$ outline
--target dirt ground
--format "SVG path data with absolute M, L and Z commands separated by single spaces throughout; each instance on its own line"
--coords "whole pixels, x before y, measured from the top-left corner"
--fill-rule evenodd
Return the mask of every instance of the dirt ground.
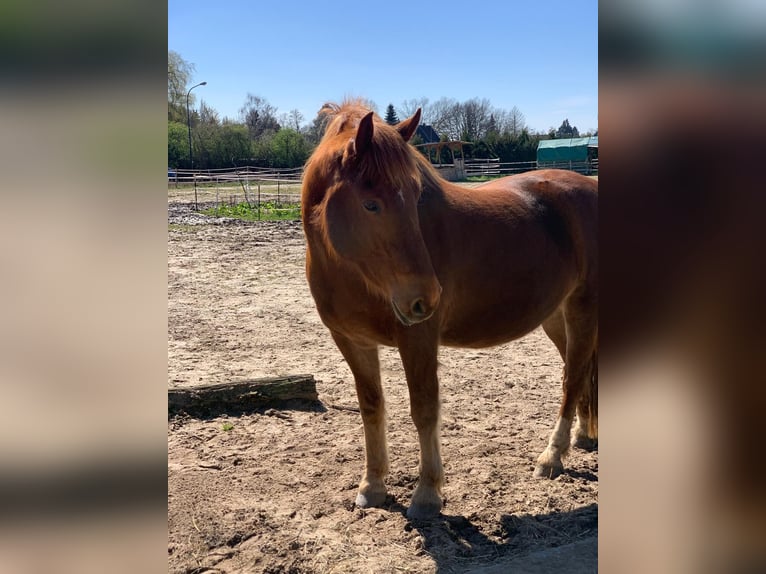
M 446 477 L 444 514 L 430 523 L 410 523 L 404 515 L 417 478 L 418 448 L 402 367 L 395 350 L 381 348 L 381 364 L 387 403 L 391 469 L 387 484 L 390 492 L 385 508 L 362 510 L 353 505 L 364 459 L 362 426 L 350 372 L 317 314 L 304 277 L 304 239 L 300 222 L 241 222 L 211 219 L 192 213 L 188 203 L 177 203 L 170 193 L 168 247 L 168 387 L 184 387 L 290 374 L 314 374 L 321 404 L 312 408 L 270 409 L 238 415 L 224 413 L 203 419 L 180 415 L 168 419 L 168 566 L 172 573 L 231 572 L 301 573 L 500 572 L 503 564 L 525 564 L 525 558 L 585 546 L 594 555 L 597 531 L 598 453 L 573 450 L 565 462 L 567 472 L 554 480 L 533 480 L 534 461 L 545 446 L 559 406 L 562 363 L 554 347 L 540 329 L 515 342 L 486 350 L 441 349 L 442 445 Z M 576 556 L 566 570 L 579 573 Z

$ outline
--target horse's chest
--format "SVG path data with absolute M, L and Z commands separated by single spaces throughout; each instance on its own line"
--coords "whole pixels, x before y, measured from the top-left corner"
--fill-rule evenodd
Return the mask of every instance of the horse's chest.
M 309 283 L 319 316 L 328 328 L 353 340 L 386 345 L 394 345 L 393 333 L 395 320 L 391 308 L 383 301 L 371 295 L 363 285 L 359 285 L 340 274 L 327 275 L 309 272 Z

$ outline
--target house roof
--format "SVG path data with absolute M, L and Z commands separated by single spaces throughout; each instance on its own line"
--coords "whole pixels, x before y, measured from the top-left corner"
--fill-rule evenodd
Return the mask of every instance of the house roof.
M 424 143 L 431 143 L 438 142 L 440 138 L 437 132 L 433 128 L 432 126 L 426 124 L 422 124 L 417 127 L 416 133 Z
M 589 147 L 598 147 L 598 136 L 590 136 L 588 137 L 540 140 L 538 144 L 538 150 L 546 148 L 557 148 L 578 147 L 582 146 Z

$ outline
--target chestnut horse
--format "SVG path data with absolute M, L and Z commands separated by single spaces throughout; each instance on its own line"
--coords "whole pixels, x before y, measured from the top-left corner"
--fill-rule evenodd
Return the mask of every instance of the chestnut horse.
M 418 433 L 420 448 L 419 480 L 407 513 L 410 518 L 430 518 L 441 512 L 443 475 L 439 433 L 440 404 L 437 373 L 438 345 L 476 348 L 496 345 L 521 337 L 541 325 L 564 359 L 563 400 L 548 446 L 537 460 L 535 476 L 553 478 L 563 471 L 562 458 L 569 449 L 571 427 L 577 412 L 574 443 L 579 446 L 594 445 L 597 435 L 597 181 L 569 171 L 546 170 L 506 177 L 469 189 L 444 181 L 421 154 L 408 143 L 420 121 L 420 112 L 392 127 L 358 103 L 348 101 L 341 106 L 327 104 L 322 110 L 331 116 L 324 137 L 306 165 L 302 190 L 302 218 L 307 244 L 306 273 L 317 310 L 353 373 L 364 429 L 366 453 L 365 467 L 355 504 L 361 507 L 382 505 L 387 494 L 384 479 L 388 469 L 384 406 L 378 355 L 379 344 L 399 348 L 410 396 L 411 414 Z

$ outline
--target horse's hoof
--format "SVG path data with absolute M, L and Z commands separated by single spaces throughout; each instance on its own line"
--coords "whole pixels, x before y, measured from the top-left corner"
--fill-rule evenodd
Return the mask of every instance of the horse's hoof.
M 588 451 L 593 451 L 597 450 L 598 446 L 598 439 L 591 438 L 586 435 L 578 435 L 575 439 L 572 444 L 575 447 Z
M 408 519 L 413 520 L 429 520 L 439 515 L 443 504 L 442 498 L 438 490 L 433 488 L 427 488 L 419 485 L 413 494 L 410 506 L 407 512 Z
M 560 463 L 548 464 L 538 464 L 534 471 L 533 478 L 542 478 L 553 479 L 562 474 L 564 469 L 563 464 L 559 462 Z
M 439 515 L 442 507 L 441 502 L 437 504 L 432 503 L 426 504 L 420 504 L 412 503 L 407 511 L 407 518 L 410 520 L 418 520 L 420 521 L 432 519 Z
M 382 506 L 386 498 L 386 492 L 369 492 L 365 494 L 360 492 L 357 496 L 355 503 L 357 507 L 362 508 L 377 507 Z

